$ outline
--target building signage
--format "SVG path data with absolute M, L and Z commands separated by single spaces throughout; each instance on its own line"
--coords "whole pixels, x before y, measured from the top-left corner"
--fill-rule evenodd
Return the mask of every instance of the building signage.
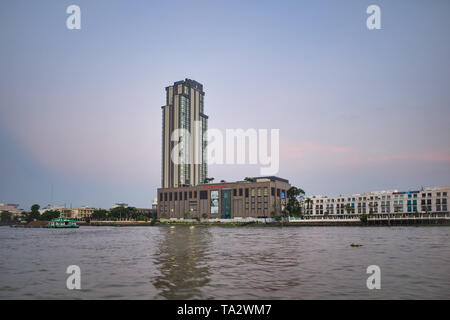
M 227 187 L 227 185 L 226 184 L 223 184 L 219 185 L 203 185 L 202 188 L 205 189 L 215 189 Z

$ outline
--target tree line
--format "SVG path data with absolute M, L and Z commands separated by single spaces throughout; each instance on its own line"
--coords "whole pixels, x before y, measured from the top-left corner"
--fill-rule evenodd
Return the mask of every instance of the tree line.
M 109 210 L 102 209 L 98 209 L 94 211 L 91 217 L 91 220 L 103 221 L 108 220 L 108 221 L 129 220 L 138 220 L 145 221 L 150 219 L 154 219 L 156 216 L 156 211 L 146 212 L 140 212 L 134 207 L 117 207 Z

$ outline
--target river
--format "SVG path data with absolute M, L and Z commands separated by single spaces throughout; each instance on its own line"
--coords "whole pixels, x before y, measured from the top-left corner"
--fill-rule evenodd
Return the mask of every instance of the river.
M 37 229 L 0 227 L 0 299 L 450 299 L 450 227 L 221 227 L 155 226 L 151 227 L 81 227 L 77 229 Z M 81 271 L 81 290 L 68 290 L 66 286 L 66 270 L 69 265 L 78 265 Z M 368 290 L 366 281 L 369 276 L 366 272 L 369 265 L 378 265 L 381 271 L 381 289 Z M 362 244 L 362 247 L 350 247 L 352 243 Z

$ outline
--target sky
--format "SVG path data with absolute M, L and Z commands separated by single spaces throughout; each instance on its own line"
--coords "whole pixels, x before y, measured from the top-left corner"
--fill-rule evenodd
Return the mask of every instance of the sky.
M 344 0 L 314 1 L 261 0 L 229 1 L 186 0 L 182 1 L 69 0 L 39 1 L 4 0 L 0 6 L 0 202 L 17 203 L 27 210 L 33 203 L 72 206 L 108 207 L 117 202 L 125 202 L 137 207 L 150 207 L 160 183 L 161 143 L 161 106 L 165 104 L 165 87 L 186 77 L 204 84 L 205 112 L 209 117 L 209 128 L 226 129 L 280 129 L 280 175 L 307 193 L 335 196 L 383 189 L 416 190 L 422 187 L 450 185 L 450 63 L 449 20 L 450 4 L 449 0 L 419 1 Z M 218 180 L 234 181 L 259 174 L 259 165 L 210 165 L 208 175 Z M 66 29 L 66 8 L 73 3 L 81 7 L 81 30 Z M 381 30 L 370 30 L 366 27 L 367 7 L 373 3 L 381 8 Z

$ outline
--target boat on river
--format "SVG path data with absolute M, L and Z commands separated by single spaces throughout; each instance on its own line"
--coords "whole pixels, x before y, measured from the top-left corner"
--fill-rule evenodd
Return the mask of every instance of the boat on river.
M 55 218 L 48 222 L 48 227 L 51 228 L 79 228 L 79 225 L 75 222 L 77 221 L 67 219 L 65 218 Z

